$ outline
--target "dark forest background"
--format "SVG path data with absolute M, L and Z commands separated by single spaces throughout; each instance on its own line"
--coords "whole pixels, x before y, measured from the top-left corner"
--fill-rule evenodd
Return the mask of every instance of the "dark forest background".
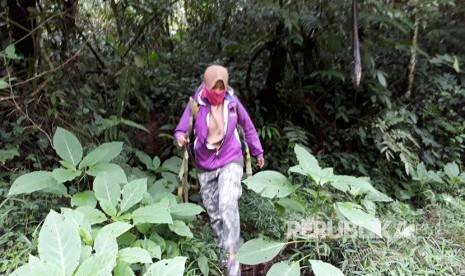
M 339 174 L 370 177 L 373 186 L 394 201 L 377 205 L 377 215 L 395 214 L 417 224 L 418 240 L 389 245 L 381 244 L 352 273 L 383 275 L 458 275 L 462 273 L 465 241 L 463 237 L 465 130 L 465 76 L 463 69 L 465 58 L 465 2 L 457 0 L 358 0 L 358 20 L 354 24 L 352 2 L 340 0 L 254 0 L 226 1 L 186 0 L 181 1 L 147 0 L 1 0 L 0 5 L 0 246 L 2 252 L 0 273 L 10 273 L 37 251 L 37 232 L 49 209 L 69 204 L 66 198 L 36 194 L 14 197 L 6 196 L 12 184 L 22 173 L 55 168 L 58 160 L 53 147 L 53 136 L 58 126 L 75 134 L 86 149 L 108 142 L 121 141 L 125 143 L 119 162 L 133 168 L 144 168 L 140 151 L 151 157 L 158 156 L 161 162 L 182 154 L 173 141 L 172 133 L 188 100 L 202 80 L 204 69 L 211 64 L 221 64 L 229 69 L 230 83 L 247 109 L 256 127 L 265 150 L 266 170 L 285 172 L 296 163 L 294 147 L 297 143 L 310 151 L 324 167 L 331 167 Z M 251 238 L 261 233 L 279 238 L 284 230 L 276 228 L 274 205 L 250 192 L 243 196 L 241 211 L 244 236 Z M 331 263 L 349 275 L 347 260 L 374 244 L 358 242 L 340 244 L 328 243 L 325 253 L 315 257 Z M 353 50 L 355 27 L 358 32 L 362 73 L 360 85 L 354 87 L 353 76 L 354 59 Z M 311 242 L 284 252 L 283 257 L 311 251 Z M 436 173 L 442 181 L 432 181 L 427 173 Z

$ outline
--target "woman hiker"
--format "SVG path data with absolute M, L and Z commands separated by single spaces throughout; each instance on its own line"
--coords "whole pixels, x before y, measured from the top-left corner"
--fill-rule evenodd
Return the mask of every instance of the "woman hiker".
M 228 71 L 224 66 L 212 65 L 207 68 L 204 74 L 204 81 L 198 88 L 193 99 L 198 105 L 198 111 L 195 118 L 194 129 L 195 139 L 194 143 L 195 163 L 199 182 L 201 187 L 200 191 L 203 203 L 210 218 L 211 225 L 215 233 L 215 238 L 217 246 L 228 255 L 227 266 L 229 275 L 240 275 L 240 265 L 236 258 L 236 253 L 241 244 L 240 233 L 240 221 L 238 207 L 238 201 L 242 194 L 241 182 L 243 174 L 244 161 L 241 141 L 236 127 L 238 123 L 242 128 L 252 156 L 257 159 L 258 167 L 262 168 L 264 164 L 263 150 L 258 135 L 249 115 L 234 93 L 233 89 L 228 84 Z M 184 148 L 190 141 L 186 135 L 188 131 L 192 105 L 188 104 L 176 128 L 174 136 L 179 146 Z

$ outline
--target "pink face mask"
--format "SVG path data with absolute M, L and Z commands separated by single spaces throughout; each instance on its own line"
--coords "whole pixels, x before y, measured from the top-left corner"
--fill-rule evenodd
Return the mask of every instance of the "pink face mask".
M 221 104 L 224 100 L 226 92 L 226 90 L 214 90 L 210 89 L 207 87 L 205 87 L 206 96 L 211 105 L 217 105 Z

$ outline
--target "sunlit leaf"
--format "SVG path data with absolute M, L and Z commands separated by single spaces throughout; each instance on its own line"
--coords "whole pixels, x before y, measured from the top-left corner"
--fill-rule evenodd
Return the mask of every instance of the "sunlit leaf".
M 93 151 L 86 155 L 79 165 L 79 169 L 92 166 L 98 163 L 107 163 L 114 159 L 115 157 L 119 155 L 122 150 L 123 142 L 109 142 L 111 143 L 106 143 L 93 150 Z
M 45 190 L 43 191 L 61 195 L 67 194 L 67 190 L 65 186 L 57 181 L 53 176 L 52 172 L 44 171 L 36 171 L 34 172 L 28 173 L 21 176 L 16 179 L 10 189 L 8 195 L 27 194 L 37 191 Z
M 73 195 L 71 198 L 71 206 L 83 206 L 96 207 L 97 201 L 92 191 L 84 191 Z
M 243 181 L 249 189 L 251 189 L 257 193 L 264 197 L 271 198 L 277 197 L 279 198 L 284 197 L 290 194 L 295 191 L 295 189 L 289 179 L 280 173 L 275 171 L 262 171 Z
M 450 163 L 449 163 L 444 166 L 444 173 L 450 178 L 458 177 L 460 173 L 458 165 L 454 162 Z
M 39 234 L 38 245 L 39 256 L 41 260 L 53 263 L 58 266 L 63 273 L 68 275 L 72 273 L 76 268 L 78 266 L 81 252 L 81 240 L 79 235 L 78 228 L 75 224 L 71 223 L 65 219 L 65 216 L 59 214 L 52 210 L 47 216 Z
M 65 129 L 58 127 L 53 138 L 53 143 L 56 151 L 59 156 L 64 160 L 76 167 L 81 160 L 83 155 L 83 150 L 81 145 L 78 139 L 72 133 Z
M 273 265 L 267 273 L 266 275 L 269 276 L 299 276 L 301 275 L 300 270 L 300 266 L 299 262 L 293 262 L 284 261 L 277 263 L 273 264 Z
M 150 254 L 145 249 L 138 247 L 131 247 L 127 248 L 124 248 L 118 251 L 118 259 L 124 262 L 132 264 L 135 263 L 152 263 L 152 260 Z
M 145 192 L 147 191 L 147 180 L 148 179 L 145 178 L 141 179 L 137 179 L 130 182 L 124 185 L 122 192 L 122 200 L 120 204 L 120 212 L 122 213 L 141 201 Z
M 167 224 L 173 223 L 172 218 L 168 210 L 168 207 L 157 204 L 152 204 L 154 205 L 145 206 L 135 210 L 131 215 L 131 217 L 133 220 L 134 224 L 145 223 L 169 223 Z
M 380 237 L 382 237 L 381 228 L 381 223 L 378 218 L 374 217 L 374 216 L 363 211 L 362 207 L 360 205 L 350 202 L 338 202 L 334 204 L 335 210 L 340 214 L 351 222 L 370 231 L 374 233 Z
M 58 169 L 54 169 L 52 173 L 53 177 L 60 183 L 62 183 L 73 180 L 77 177 L 81 175 L 82 172 L 80 171 L 76 171 L 60 168 L 56 168 Z
M 100 253 L 97 253 L 91 256 L 87 259 L 83 261 L 76 272 L 75 276 L 94 276 L 105 275 L 106 272 L 111 271 L 116 264 L 116 255 L 109 252 L 104 252 Z
M 187 257 L 183 257 L 179 256 L 172 259 L 167 259 L 161 260 L 151 265 L 147 271 L 143 276 L 183 276 L 184 274 L 185 267 L 185 263 L 187 259 Z
M 191 231 L 184 221 L 178 220 L 174 220 L 172 224 L 168 224 L 169 229 L 179 235 L 192 238 L 193 236 L 192 232 Z
M 334 266 L 328 263 L 324 262 L 320 260 L 310 260 L 311 267 L 315 275 L 316 276 L 344 276 L 344 275 L 341 270 Z
M 273 241 L 266 241 L 262 238 L 258 238 L 246 242 L 246 243 L 241 246 L 237 253 L 237 259 L 240 263 L 250 265 L 254 265 L 265 262 L 270 261 L 276 256 L 278 255 L 285 245 L 285 243 Z

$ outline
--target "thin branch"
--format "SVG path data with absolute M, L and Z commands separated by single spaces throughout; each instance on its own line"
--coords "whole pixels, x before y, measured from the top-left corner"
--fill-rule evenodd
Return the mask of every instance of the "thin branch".
M 33 29 L 25 36 L 20 39 L 15 41 L 13 44 L 13 45 L 17 44 L 28 37 L 29 36 L 34 32 L 36 31 L 44 25 L 53 18 L 59 16 L 61 16 L 61 13 L 59 13 L 51 16 L 44 21 L 39 24 Z M 17 25 L 18 23 L 14 22 L 16 21 L 9 20 L 9 18 L 6 18 L 8 21 L 9 22 Z M 4 50 L 3 48 L 2 52 Z
M 156 13 L 139 29 L 139 30 L 137 34 L 133 40 L 132 41 L 125 53 L 124 53 L 123 58 L 123 60 L 135 44 L 140 36 L 148 25 L 153 22 L 153 20 L 160 14 Z M 176 3 L 176 1 L 173 1 L 167 5 L 170 7 Z M 159 24 L 155 30 L 159 28 L 160 26 Z
M 91 38 L 87 39 L 86 44 L 89 48 L 97 60 L 100 65 L 105 69 L 106 68 L 105 64 L 98 54 L 96 50 L 94 49 L 90 43 L 87 43 L 90 39 Z M 86 39 L 86 38 L 82 32 L 81 29 L 76 26 L 76 30 L 78 31 L 80 36 L 84 39 Z
M 15 98 L 19 97 L 17 96 L 8 96 L 4 97 L 0 97 L 0 103 L 1 101 L 5 101 Z
M 29 82 L 39 78 L 47 74 L 57 71 L 62 68 L 67 64 L 78 56 L 82 50 L 86 45 L 89 40 L 90 39 L 87 39 L 84 44 L 71 58 L 67 59 L 64 63 L 53 69 L 48 71 L 43 72 L 36 76 L 28 79 L 24 81 L 18 83 L 12 84 L 10 84 L 11 87 L 16 86 L 22 85 Z
M 142 26 L 137 34 L 131 43 L 126 51 L 123 56 L 123 60 L 135 44 L 140 36 L 148 25 L 156 18 L 158 14 L 156 12 L 155 15 L 154 15 Z M 157 30 L 159 27 L 160 26 L 157 26 Z
M 119 34 L 119 39 L 122 40 L 123 33 L 122 30 L 121 25 L 119 20 L 120 18 L 118 17 L 120 17 L 118 12 L 118 8 L 116 3 L 115 0 L 110 0 L 110 6 L 113 12 L 115 19 L 115 23 L 117 28 L 118 36 Z
M 49 134 L 34 122 L 28 115 L 28 114 L 23 111 L 16 101 L 15 98 L 11 81 L 12 78 L 11 77 L 10 71 L 7 66 L 6 68 L 10 92 L 12 102 L 14 103 L 16 110 L 20 112 L 32 125 L 44 134 L 47 138 L 52 146 L 53 146 L 53 143 L 51 138 Z M 6 65 L 6 59 L 4 56 L 4 61 Z

